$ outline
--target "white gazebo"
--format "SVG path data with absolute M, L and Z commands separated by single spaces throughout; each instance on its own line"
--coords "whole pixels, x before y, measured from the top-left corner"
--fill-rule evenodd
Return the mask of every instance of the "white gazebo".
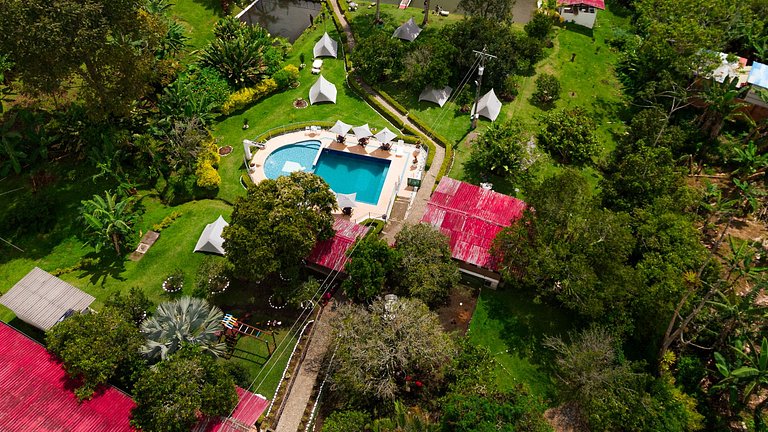
M 422 92 L 419 97 L 419 101 L 426 101 L 431 102 L 437 104 L 441 107 L 447 102 L 450 96 L 453 89 L 449 86 L 440 89 L 436 89 L 431 86 L 427 86 Z
M 374 136 L 379 142 L 383 143 L 387 143 L 391 141 L 395 138 L 397 137 L 397 135 L 386 127 L 376 134 Z
M 329 36 L 326 31 L 321 38 L 315 45 L 313 49 L 313 53 L 314 57 L 332 57 L 336 58 L 338 54 L 338 43 Z
M 217 220 L 212 223 L 207 225 L 203 231 L 195 247 L 194 252 L 207 252 L 221 255 L 225 255 L 225 251 L 223 245 L 224 240 L 221 236 L 224 228 L 229 225 L 220 214 Z
M 336 102 L 337 90 L 334 84 L 325 79 L 321 74 L 318 79 L 309 90 L 309 99 L 311 105 L 319 102 L 329 102 L 334 103 Z
M 477 107 L 477 111 L 475 111 L 475 105 L 473 104 L 471 112 L 484 117 L 494 122 L 500 112 L 502 104 L 496 95 L 493 89 L 492 89 L 484 95 L 478 100 Z
M 366 124 L 352 128 L 352 130 L 357 139 L 363 138 L 367 138 L 373 135 L 370 129 L 368 124 L 366 122 Z
M 417 26 L 412 17 L 405 23 L 397 28 L 393 34 L 393 38 L 394 37 L 411 42 L 415 40 L 422 30 L 422 29 Z
M 336 120 L 338 121 L 329 129 L 329 131 L 337 134 L 342 136 L 347 134 L 352 127 L 351 125 L 347 124 L 340 120 Z

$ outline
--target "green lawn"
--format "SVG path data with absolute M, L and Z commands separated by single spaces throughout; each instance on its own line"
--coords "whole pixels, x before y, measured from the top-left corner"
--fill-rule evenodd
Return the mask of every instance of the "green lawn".
M 188 43 L 191 49 L 199 49 L 204 47 L 213 37 L 213 29 L 216 22 L 224 16 L 221 7 L 220 0 L 176 0 L 171 9 L 171 15 L 187 29 Z
M 544 336 L 562 334 L 570 328 L 570 321 L 562 310 L 533 301 L 531 293 L 516 291 L 513 287 L 498 291 L 485 289 L 481 293 L 473 316 L 468 335 L 473 343 L 487 347 L 496 361 L 496 382 L 502 389 L 512 389 L 514 385 L 523 383 L 529 386 L 533 394 L 550 401 L 554 398 L 556 389 L 552 380 L 544 365 L 549 354 L 541 347 L 541 341 Z
M 536 75 L 529 77 L 521 77 L 521 86 L 519 96 L 512 103 L 505 103 L 497 121 L 513 121 L 521 125 L 533 137 L 539 132 L 537 117 L 545 112 L 530 103 L 536 77 L 541 73 L 552 73 L 561 81 L 561 99 L 555 104 L 555 108 L 568 108 L 581 107 L 591 114 L 597 126 L 596 132 L 601 146 L 600 159 L 605 158 L 616 145 L 617 137 L 623 134 L 628 103 L 623 94 L 615 72 L 618 53 L 610 49 L 606 42 L 616 29 L 629 27 L 627 19 L 611 12 L 612 7 L 609 3 L 608 10 L 599 12 L 597 24 L 593 32 L 578 26 L 556 27 L 553 39 L 554 46 L 546 51 L 547 57 L 536 66 Z M 455 178 L 475 182 L 464 173 L 463 164 L 469 154 L 469 147 L 462 141 L 455 150 L 455 160 L 449 176 Z M 539 164 L 533 172 L 536 177 L 545 178 L 559 171 L 560 167 L 543 153 Z M 514 185 L 506 184 L 503 179 L 492 179 L 498 190 L 510 194 Z M 585 168 L 584 172 L 593 185 L 597 185 L 599 174 L 594 168 Z M 431 107 L 422 111 L 414 109 L 414 113 L 429 120 Z M 482 132 L 487 121 L 483 120 L 477 131 Z M 447 117 L 456 111 L 455 107 L 449 107 Z M 468 115 L 464 115 L 459 123 L 466 124 Z M 441 126 L 438 131 L 450 133 L 450 126 L 446 131 Z M 570 62 L 574 53 L 574 61 Z
M 416 24 L 420 27 L 423 19 L 422 9 L 413 8 L 399 9 L 397 5 L 380 4 L 380 18 L 384 23 L 376 27 L 373 25 L 375 14 L 375 7 L 370 8 L 361 6 L 357 11 L 347 11 L 346 16 L 348 21 L 356 38 L 363 39 L 371 34 L 374 29 L 381 28 L 390 34 L 394 32 L 396 28 L 405 23 L 408 19 L 413 18 Z M 430 14 L 428 24 L 423 30 L 421 36 L 455 22 L 461 21 L 465 16 L 454 13 L 446 17 Z

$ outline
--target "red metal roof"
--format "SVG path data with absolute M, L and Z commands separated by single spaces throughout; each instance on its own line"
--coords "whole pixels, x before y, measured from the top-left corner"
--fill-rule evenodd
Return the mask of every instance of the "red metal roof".
M 489 252 L 493 241 L 498 232 L 520 218 L 526 204 L 521 200 L 447 177 L 443 177 L 431 198 L 421 222 L 428 223 L 439 229 L 449 237 L 452 256 L 455 259 L 492 270 L 496 270 L 496 264 Z
M 271 402 L 262 395 L 252 393 L 237 386 L 236 390 L 239 398 L 239 402 L 230 418 L 226 419 L 222 418 L 213 419 L 206 423 L 203 430 L 206 432 L 231 432 L 248 431 L 255 423 Z
M 129 424 L 130 412 L 135 405 L 130 397 L 111 386 L 104 388 L 90 400 L 78 403 L 72 389 L 77 385 L 68 378 L 62 366 L 47 352 L 45 348 L 4 323 L 0 323 L 0 431 L 32 431 L 41 432 L 66 431 L 70 432 L 133 431 Z
M 308 262 L 315 264 L 334 271 L 342 271 L 348 260 L 345 254 L 357 238 L 366 234 L 370 228 L 356 224 L 348 220 L 341 217 L 336 217 L 333 227 L 336 232 L 334 236 L 330 239 L 318 242 L 310 254 L 307 258 Z
M 582 4 L 588 6 L 594 7 L 600 9 L 605 10 L 605 0 L 558 0 L 558 5 L 578 5 Z

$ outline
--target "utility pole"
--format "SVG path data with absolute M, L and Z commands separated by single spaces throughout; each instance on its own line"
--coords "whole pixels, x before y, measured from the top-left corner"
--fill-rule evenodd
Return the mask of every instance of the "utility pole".
M 482 82 L 482 78 L 485 66 L 485 63 L 488 58 L 498 58 L 495 56 L 487 53 L 487 49 L 488 48 L 484 47 L 482 52 L 475 50 L 473 50 L 476 56 L 480 57 L 480 64 L 478 68 L 478 77 L 476 81 L 476 90 L 475 101 L 472 115 L 471 116 L 471 129 L 475 129 L 477 127 L 478 117 L 477 113 L 479 97 Z

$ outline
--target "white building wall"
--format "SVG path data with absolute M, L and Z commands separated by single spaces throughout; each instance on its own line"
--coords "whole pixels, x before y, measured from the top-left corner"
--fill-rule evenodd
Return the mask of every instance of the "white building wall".
M 562 18 L 567 22 L 571 22 L 592 29 L 596 19 L 597 9 L 591 7 L 579 8 L 576 6 L 567 6 L 558 8 L 558 11 Z

